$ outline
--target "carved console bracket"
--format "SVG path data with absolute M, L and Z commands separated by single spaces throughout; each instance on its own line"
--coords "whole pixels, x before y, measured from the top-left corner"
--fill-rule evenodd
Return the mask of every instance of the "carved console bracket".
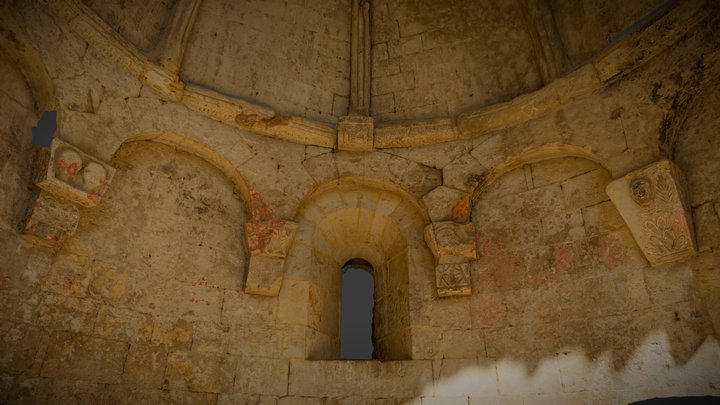
M 98 159 L 55 137 L 52 142 L 49 153 L 43 152 L 37 163 L 39 167 L 36 184 L 41 190 L 28 215 L 22 233 L 29 239 L 44 245 L 57 247 L 76 230 L 79 219 L 79 207 L 92 207 L 98 204 L 112 179 L 115 169 Z
M 628 174 L 608 184 L 606 191 L 626 223 L 643 253 L 652 266 L 679 260 L 695 254 L 696 250 L 692 219 L 689 207 L 684 176 L 681 170 L 671 161 L 663 160 Z
M 426 242 L 436 258 L 436 264 L 435 275 L 437 292 L 440 297 L 457 296 L 468 296 L 472 294 L 470 279 L 470 261 L 477 259 L 475 240 L 475 228 L 473 223 L 460 224 L 450 221 L 445 222 L 433 222 L 425 228 L 424 234 Z
M 285 258 L 296 233 L 298 227 L 296 223 L 277 219 L 263 221 L 249 220 L 245 222 L 245 230 L 249 255 L 249 263 L 247 276 L 245 284 L 245 292 L 251 294 L 270 296 L 278 295 L 284 275 Z

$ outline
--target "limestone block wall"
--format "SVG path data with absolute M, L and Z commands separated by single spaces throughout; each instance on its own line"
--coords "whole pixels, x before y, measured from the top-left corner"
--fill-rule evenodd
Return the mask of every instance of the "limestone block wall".
M 132 1 L 90 1 L 83 2 L 89 7 L 106 23 L 114 30 L 123 36 L 140 49 L 144 51 L 155 51 L 155 45 L 162 36 L 163 30 L 167 27 L 176 2 L 175 0 L 156 2 Z
M 197 83 L 230 95 L 247 99 L 270 106 L 283 114 L 294 114 L 324 121 L 331 121 L 346 114 L 349 94 L 350 2 L 346 0 L 330 1 L 260 1 L 244 2 L 211 0 L 203 2 L 194 28 L 190 38 L 181 72 L 182 78 L 191 83 Z
M 530 41 L 524 25 L 522 14 L 516 3 L 503 1 L 482 3 L 461 1 L 443 2 L 377 1 L 373 3 L 372 60 L 373 65 L 372 112 L 376 119 L 391 120 L 434 118 L 454 115 L 472 106 L 492 104 L 538 88 L 541 83 Z
M 270 138 L 250 128 L 240 129 L 204 115 L 154 89 L 110 55 L 85 41 L 86 33 L 29 1 L 0 10 L 8 35 L 0 36 L 0 46 L 15 51 L 0 58 L 1 83 L 0 143 L 0 403 L 268 403 L 266 404 L 387 403 L 442 404 L 525 403 L 625 403 L 657 396 L 720 395 L 720 317 L 718 174 L 720 170 L 717 18 L 687 34 L 678 43 L 610 85 L 556 103 L 543 114 L 527 103 L 527 117 L 481 135 L 470 129 L 465 138 L 419 147 L 353 152 Z M 18 211 L 32 199 L 30 130 L 43 109 L 42 96 L 58 107 L 58 137 L 116 168 L 115 178 L 98 206 L 81 210 L 78 231 L 56 250 L 32 244 L 20 236 Z M 651 268 L 604 190 L 609 181 L 663 158 L 670 158 L 685 172 L 699 252 L 683 261 Z M 367 259 L 382 273 L 377 310 L 390 315 L 378 318 L 390 352 L 401 346 L 399 361 L 335 361 L 339 268 L 354 256 Z M 289 250 L 279 296 L 258 296 L 242 291 L 248 263 L 244 222 L 252 218 L 297 221 L 299 230 Z M 437 294 L 434 259 L 422 236 L 428 222 L 472 222 L 478 259 L 471 263 L 471 296 L 440 298 Z M 287 10 L 284 1 L 266 12 Z
M 556 24 L 570 63 L 576 65 L 591 57 L 597 52 L 605 47 L 613 38 L 656 7 L 660 6 L 666 2 L 659 0 L 647 0 L 631 2 L 584 0 L 571 4 L 567 2 L 555 0 L 550 0 L 549 4 L 552 9 Z

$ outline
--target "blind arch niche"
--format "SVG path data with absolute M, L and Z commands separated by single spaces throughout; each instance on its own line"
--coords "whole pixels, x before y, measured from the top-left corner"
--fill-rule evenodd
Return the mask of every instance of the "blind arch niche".
M 374 283 L 373 340 L 374 349 L 373 358 L 380 360 L 412 359 L 412 339 L 410 301 L 410 263 L 414 257 L 429 257 L 423 251 L 427 249 L 422 238 L 422 231 L 428 220 L 420 206 L 395 186 L 383 183 L 379 184 L 355 181 L 339 182 L 322 188 L 305 201 L 297 216 L 299 228 L 293 248 L 288 258 L 288 278 L 297 277 L 307 282 L 308 295 L 306 312 L 305 357 L 309 359 L 339 359 L 339 330 L 342 268 L 351 259 L 362 259 L 372 267 Z

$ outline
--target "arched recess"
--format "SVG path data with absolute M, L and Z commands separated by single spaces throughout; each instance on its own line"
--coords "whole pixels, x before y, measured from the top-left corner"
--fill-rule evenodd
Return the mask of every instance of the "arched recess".
M 584 159 L 595 163 L 601 166 L 610 173 L 613 172 L 606 161 L 587 149 L 578 146 L 566 144 L 547 144 L 527 149 L 515 155 L 509 156 L 500 164 L 491 168 L 483 177 L 470 193 L 472 201 L 477 201 L 482 193 L 487 189 L 499 178 L 505 174 L 529 164 L 535 163 L 547 160 L 572 157 Z
M 651 268 L 616 207 L 606 194 L 606 185 L 612 180 L 607 168 L 589 159 L 576 156 L 559 156 L 516 166 L 483 189 L 474 203 L 472 217 L 477 230 L 478 260 L 473 265 L 473 286 L 483 286 L 469 300 L 473 328 L 476 335 L 485 336 L 485 350 L 489 357 L 519 356 L 531 364 L 568 348 L 593 358 L 605 351 L 611 353 L 613 366 L 619 369 L 630 359 L 640 344 L 659 330 L 667 333 L 672 355 L 678 365 L 689 360 L 712 330 L 704 304 L 698 297 L 692 261 Z
M 169 132 L 154 131 L 150 131 L 134 135 L 123 141 L 115 151 L 119 150 L 121 146 L 129 142 L 142 141 L 153 141 L 171 146 L 181 151 L 189 153 L 199 157 L 215 167 L 228 177 L 233 184 L 248 209 L 250 217 L 254 216 L 253 202 L 252 194 L 244 178 L 233 164 L 218 152 L 214 150 L 210 147 L 188 137 Z
M 305 200 L 297 214 L 298 233 L 288 258 L 286 277 L 280 297 L 280 321 L 301 326 L 303 330 L 300 336 L 303 356 L 309 359 L 334 359 L 339 357 L 339 315 L 341 287 L 341 267 L 351 259 L 363 259 L 374 268 L 375 289 L 373 358 L 381 360 L 410 359 L 413 351 L 410 295 L 413 273 L 422 268 L 433 269 L 433 264 L 428 254 L 415 254 L 420 250 L 428 250 L 421 235 L 428 220 L 426 212 L 409 194 L 393 184 L 366 178 L 352 177 L 339 179 L 321 187 Z

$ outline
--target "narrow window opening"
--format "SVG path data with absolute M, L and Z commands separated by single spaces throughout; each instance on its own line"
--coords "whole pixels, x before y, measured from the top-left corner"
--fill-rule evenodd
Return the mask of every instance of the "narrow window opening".
M 373 320 L 374 298 L 374 285 L 373 268 L 369 263 L 361 259 L 352 259 L 345 264 L 342 269 L 342 278 L 340 318 L 340 359 L 373 359 Z
M 44 111 L 36 126 L 32 128 L 31 135 L 33 145 L 44 147 L 50 147 L 56 131 L 57 123 L 57 111 Z

